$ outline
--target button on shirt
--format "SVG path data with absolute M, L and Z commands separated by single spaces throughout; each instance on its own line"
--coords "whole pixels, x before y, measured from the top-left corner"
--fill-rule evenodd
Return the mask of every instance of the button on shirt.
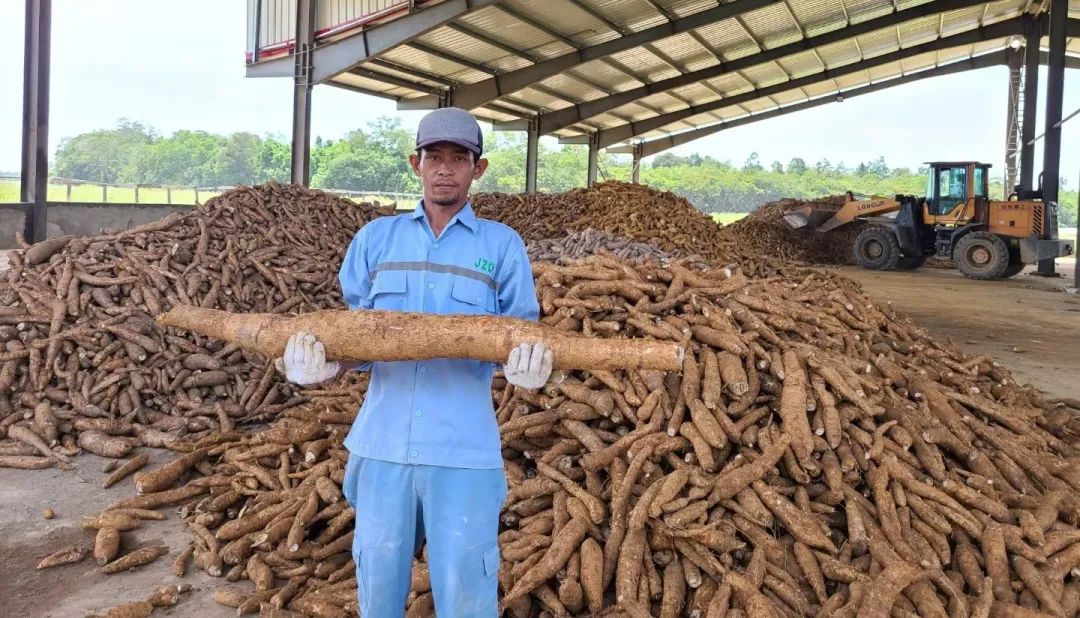
M 364 226 L 355 236 L 343 260 L 339 276 L 344 298 L 349 308 L 448 314 L 498 315 L 537 321 L 539 313 L 529 261 L 522 238 L 508 226 L 477 217 L 469 203 L 448 223 L 437 239 L 432 232 L 421 202 L 412 214 L 378 218 Z M 480 469 L 502 468 L 503 464 L 491 393 L 492 363 L 465 359 L 435 359 L 427 361 L 375 362 L 359 367 L 372 372 L 364 404 L 346 439 L 345 446 L 354 455 L 391 462 Z

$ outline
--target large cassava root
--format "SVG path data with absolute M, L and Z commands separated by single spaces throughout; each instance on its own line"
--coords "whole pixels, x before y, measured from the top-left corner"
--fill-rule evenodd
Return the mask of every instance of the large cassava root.
M 311 332 L 324 344 L 328 359 L 380 361 L 422 360 L 436 358 L 466 358 L 503 363 L 513 348 L 524 342 L 546 342 L 553 353 L 556 367 L 599 370 L 624 368 L 675 371 L 681 367 L 683 351 L 677 344 L 642 340 L 588 339 L 527 321 L 505 317 L 437 315 L 399 312 L 327 310 L 286 317 L 272 314 L 231 314 L 217 310 L 179 305 L 157 319 L 163 325 L 196 332 L 229 342 L 271 358 L 283 355 L 287 339 L 298 331 Z

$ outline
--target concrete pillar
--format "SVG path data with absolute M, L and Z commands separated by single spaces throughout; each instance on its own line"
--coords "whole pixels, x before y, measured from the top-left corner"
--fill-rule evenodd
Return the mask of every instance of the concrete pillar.
M 20 192 L 20 200 L 27 206 L 23 235 L 28 242 L 34 243 L 45 239 L 47 220 L 48 151 L 51 27 L 51 0 L 26 0 L 25 9 L 24 65 L 23 86 L 23 122 L 21 150 L 22 162 Z
M 291 182 L 306 186 L 310 185 L 310 136 L 312 80 L 312 52 L 314 45 L 314 28 L 316 16 L 316 0 L 296 0 L 296 29 L 294 55 L 294 80 L 291 161 Z
M 526 171 L 525 193 L 535 193 L 537 189 L 538 155 L 539 125 L 539 118 L 530 120 L 527 132 Z
M 594 134 L 590 137 L 588 146 L 587 173 L 587 186 L 591 187 L 596 184 L 598 175 L 598 161 L 599 145 L 597 136 Z
M 1059 192 L 1061 140 L 1061 128 L 1059 124 L 1062 118 L 1068 0 L 1052 0 L 1050 13 L 1049 40 L 1050 45 L 1047 78 L 1047 90 L 1045 120 L 1045 134 L 1043 164 L 1043 199 L 1047 202 L 1058 202 Z M 1055 275 L 1055 267 L 1053 258 L 1038 262 L 1038 274 L 1043 275 Z M 1056 227 L 1046 230 L 1052 237 L 1056 237 Z
M 632 156 L 632 172 L 631 181 L 636 184 L 640 183 L 640 169 L 642 157 L 642 147 L 640 143 L 634 145 L 634 150 Z
M 1028 144 L 1035 138 L 1037 121 L 1040 48 L 1041 28 L 1039 19 L 1030 16 L 1025 23 L 1025 42 L 1023 97 L 1023 117 L 1021 123 L 1021 143 L 1019 184 L 1026 189 L 1034 189 L 1034 158 L 1035 144 Z M 1006 187 L 1006 192 L 1012 191 L 1012 187 Z

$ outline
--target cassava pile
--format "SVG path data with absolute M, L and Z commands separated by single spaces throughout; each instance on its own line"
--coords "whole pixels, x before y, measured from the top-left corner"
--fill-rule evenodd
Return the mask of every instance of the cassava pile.
M 641 262 L 645 261 L 664 262 L 679 256 L 679 251 L 667 252 L 651 242 L 640 242 L 604 231 L 591 228 L 565 236 L 532 241 L 527 244 L 530 261 L 553 261 L 563 257 L 574 258 L 582 258 L 596 254 L 609 254 L 621 259 Z
M 192 211 L 129 230 L 87 238 L 57 237 L 9 255 L 9 271 L 0 275 L 0 466 L 38 468 L 65 462 L 81 448 L 110 458 L 124 456 L 138 445 L 169 446 L 182 434 L 199 434 L 273 414 L 297 402 L 291 388 L 275 379 L 267 360 L 220 342 L 156 326 L 152 317 L 180 303 L 245 312 L 288 312 L 342 306 L 335 274 L 354 231 L 383 212 L 317 191 L 273 183 L 255 188 L 242 187 L 215 198 Z
M 510 489 L 502 516 L 500 590 L 507 616 L 578 615 L 607 611 L 633 616 L 888 616 L 1004 616 L 1073 615 L 1080 603 L 1080 455 L 1075 446 L 1078 425 L 1072 411 L 1046 403 L 984 357 L 968 357 L 866 299 L 849 281 L 807 269 L 800 276 L 753 279 L 738 271 L 635 264 L 604 256 L 534 265 L 544 323 L 601 337 L 649 337 L 689 344 L 694 351 L 680 373 L 626 371 L 558 374 L 540 393 L 493 385 Z M 353 514 L 339 491 L 347 455 L 340 445 L 362 395 L 364 375 L 333 390 L 306 392 L 312 402 L 285 412 L 271 429 L 248 435 L 232 432 L 204 436 L 175 464 L 134 478 L 141 494 L 109 508 L 143 509 L 179 504 L 195 538 L 177 561 L 242 583 L 217 591 L 218 602 L 247 611 L 277 607 L 319 616 L 346 616 L 355 610 L 356 586 L 349 554 Z M 434 605 L 423 557 L 414 566 L 409 616 L 430 616 Z M 614 293 L 572 296 L 567 292 L 581 282 L 625 281 Z
M 852 252 L 855 238 L 866 226 L 864 222 L 853 222 L 839 229 L 820 234 L 806 229 L 794 230 L 783 221 L 782 216 L 801 206 L 812 204 L 841 205 L 847 197 L 840 195 L 808 201 L 784 199 L 763 205 L 744 218 L 722 228 L 720 234 L 724 241 L 740 248 L 741 253 L 772 256 L 785 262 L 809 264 L 854 264 Z
M 575 189 L 562 193 L 522 195 L 497 193 L 479 194 L 472 198 L 478 216 L 499 221 L 516 229 L 526 242 L 559 237 L 591 228 L 631 240 L 654 244 L 664 251 L 698 255 L 720 261 L 734 258 L 731 248 L 723 245 L 718 227 L 712 219 L 695 208 L 684 198 L 643 185 L 607 180 L 590 188 Z

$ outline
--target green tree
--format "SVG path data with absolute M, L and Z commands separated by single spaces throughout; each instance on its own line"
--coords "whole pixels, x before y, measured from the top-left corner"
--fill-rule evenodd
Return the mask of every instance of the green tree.
M 799 157 L 794 157 L 789 162 L 787 168 L 787 173 L 792 174 L 801 175 L 805 174 L 808 170 L 805 160 Z
M 82 134 L 62 140 L 55 155 L 54 174 L 61 177 L 108 183 L 116 183 L 122 171 L 144 147 L 153 143 L 158 138 L 153 130 L 137 122 L 121 119 L 116 129 L 100 130 Z
M 759 160 L 759 156 L 757 152 L 752 152 L 743 164 L 743 171 L 759 171 L 763 170 Z

